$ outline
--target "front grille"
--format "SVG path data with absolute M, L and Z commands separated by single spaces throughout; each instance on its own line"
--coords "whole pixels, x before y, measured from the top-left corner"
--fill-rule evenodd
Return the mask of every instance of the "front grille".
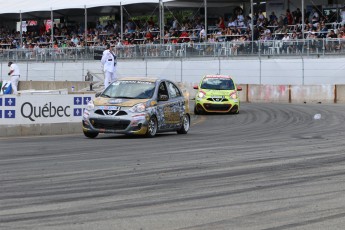
M 128 120 L 112 120 L 94 119 L 90 119 L 90 122 L 94 128 L 99 129 L 117 130 L 125 130 L 128 126 L 130 123 L 130 121 Z
M 213 104 L 205 103 L 204 105 L 205 109 L 209 110 L 210 111 L 228 111 L 231 107 L 231 105 L 227 104 Z
M 221 102 L 228 101 L 228 99 L 224 98 L 214 98 L 210 97 L 212 98 L 207 98 L 208 101 L 215 102 Z
M 120 110 L 97 110 L 96 109 L 95 114 L 106 116 L 123 116 L 128 114 L 124 111 Z

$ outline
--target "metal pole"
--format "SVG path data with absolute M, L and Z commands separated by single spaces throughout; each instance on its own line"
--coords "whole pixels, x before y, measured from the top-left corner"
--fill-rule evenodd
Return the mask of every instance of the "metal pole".
M 163 44 L 164 42 L 163 38 L 164 36 L 164 8 L 163 1 L 161 0 L 159 0 L 159 19 L 160 35 L 160 44 Z
M 302 63 L 302 84 L 303 86 L 305 82 L 305 78 L 304 80 L 305 76 L 304 61 L 303 55 L 301 55 Z
M 85 4 L 85 20 L 84 24 L 85 22 L 84 27 L 85 27 L 84 30 L 84 44 L 86 47 L 87 35 L 87 9 Z
M 159 32 L 160 36 L 160 44 L 162 44 L 162 28 L 163 30 L 162 25 L 162 15 L 161 6 L 162 0 L 159 0 L 159 8 L 158 6 L 159 12 L 159 26 L 160 34 Z
M 304 16 L 305 18 L 304 9 L 304 0 L 301 1 L 302 7 L 301 5 L 302 15 L 302 26 L 301 30 L 303 39 L 304 39 L 304 23 L 305 19 Z
M 51 47 L 53 47 L 54 43 L 54 38 L 53 25 L 54 25 L 53 18 L 53 11 L 51 7 Z
M 121 29 L 121 33 L 120 37 L 121 41 L 123 40 L 123 9 L 122 2 L 120 2 L 120 15 L 121 13 L 120 18 Z
M 28 76 L 29 72 L 28 68 L 29 70 L 29 63 L 27 60 L 26 74 L 26 81 L 28 81 Z
M 260 72 L 259 81 L 260 86 L 262 82 L 262 62 L 260 54 L 259 56 L 260 69 L 259 74 Z
M 205 20 L 204 24 L 205 22 L 205 35 L 206 33 L 205 41 L 207 41 L 208 26 L 207 23 L 207 0 L 204 0 L 204 7 L 205 15 L 204 13 Z
M 251 40 L 252 46 L 252 55 L 254 52 L 254 19 L 253 21 L 254 17 L 254 13 L 253 0 L 251 0 L 250 5 L 251 3 L 251 30 L 252 42 Z
M 20 10 L 20 46 L 22 49 L 23 45 L 23 38 L 22 23 L 22 14 Z
M 181 72 L 180 75 L 181 73 L 180 80 L 181 84 L 183 81 L 183 61 L 181 56 L 180 62 L 181 60 L 180 64 L 181 62 Z
M 53 72 L 54 82 L 56 78 L 56 61 L 54 61 L 54 74 Z

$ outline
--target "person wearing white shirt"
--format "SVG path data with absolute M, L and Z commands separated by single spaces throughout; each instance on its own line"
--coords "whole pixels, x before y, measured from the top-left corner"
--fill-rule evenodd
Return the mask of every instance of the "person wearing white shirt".
M 341 12 L 341 16 L 340 14 L 342 20 L 341 23 L 342 27 L 343 26 L 345 25 L 345 8 L 344 6 Z
M 116 79 L 116 74 L 115 76 L 117 62 L 117 58 L 115 54 L 111 49 L 111 48 L 110 44 L 107 44 L 106 50 L 103 51 L 101 62 L 103 66 L 104 75 L 105 75 L 104 83 L 104 87 L 107 88 L 111 82 L 115 81 Z
M 282 39 L 282 50 L 286 51 L 287 53 L 288 51 L 289 45 L 287 41 L 290 40 L 290 36 L 286 33 L 285 33 L 283 38 Z
M 206 31 L 203 27 L 199 33 L 200 40 L 204 41 L 205 39 L 206 41 L 207 37 Z
M 228 24 L 228 27 L 236 27 L 237 25 L 237 21 L 236 20 L 232 20 L 232 18 Z
M 12 62 L 8 62 L 8 67 L 10 67 L 10 71 L 9 71 L 8 75 L 11 76 L 11 85 L 13 94 L 17 94 L 17 89 L 20 76 L 20 71 L 18 65 Z

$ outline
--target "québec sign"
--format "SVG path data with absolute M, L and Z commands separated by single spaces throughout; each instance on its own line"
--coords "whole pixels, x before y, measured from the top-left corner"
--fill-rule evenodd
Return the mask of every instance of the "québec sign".
M 83 110 L 91 99 L 94 98 L 94 94 L 74 94 L 72 95 L 18 95 L 20 96 L 12 95 L 4 95 L 0 96 L 0 125 L 10 125 L 33 124 L 56 123 L 76 122 L 80 122 L 82 118 Z
M 52 105 L 52 102 L 47 103 L 43 106 L 34 106 L 29 102 L 25 102 L 21 107 L 21 114 L 23 117 L 28 119 L 32 121 L 35 121 L 35 119 L 43 117 L 45 118 L 49 118 L 62 117 L 70 117 L 71 115 L 71 107 L 69 106 L 60 106 L 62 105 L 56 106 Z

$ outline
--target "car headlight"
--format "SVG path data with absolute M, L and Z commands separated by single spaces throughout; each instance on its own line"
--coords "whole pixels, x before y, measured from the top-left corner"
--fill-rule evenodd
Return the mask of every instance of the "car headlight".
M 140 113 L 145 111 L 146 109 L 146 105 L 144 103 L 140 103 L 133 106 L 133 107 L 129 109 L 130 112 L 135 113 Z
M 95 106 L 94 105 L 93 101 L 91 101 L 93 100 L 89 101 L 86 107 L 86 110 L 93 110 Z
M 199 91 L 198 96 L 200 98 L 201 98 L 205 97 L 206 93 L 202 91 Z
M 233 91 L 230 95 L 230 98 L 235 99 L 237 99 L 237 94 L 235 90 L 234 93 Z

